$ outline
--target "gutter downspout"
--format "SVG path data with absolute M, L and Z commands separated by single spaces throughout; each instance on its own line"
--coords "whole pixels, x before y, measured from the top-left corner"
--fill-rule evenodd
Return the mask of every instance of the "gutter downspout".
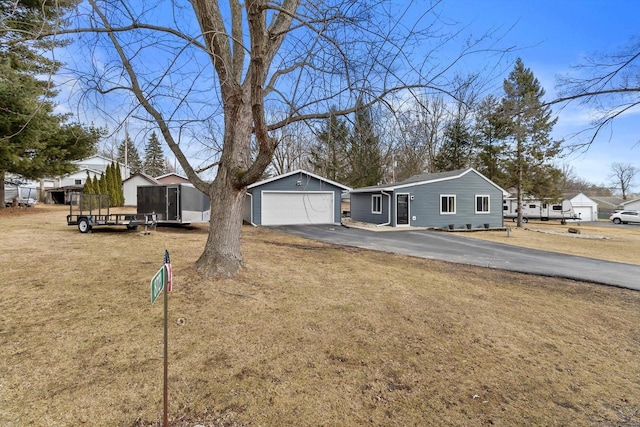
M 247 195 L 250 197 L 250 225 L 257 227 L 257 226 L 253 221 L 253 200 L 252 193 L 251 193 L 247 191 L 246 194 Z
M 380 193 L 387 196 L 389 201 L 388 210 L 388 220 L 386 223 L 378 224 L 375 226 L 377 227 L 390 225 L 391 223 L 391 201 L 392 199 L 391 194 L 386 193 L 383 191 Z

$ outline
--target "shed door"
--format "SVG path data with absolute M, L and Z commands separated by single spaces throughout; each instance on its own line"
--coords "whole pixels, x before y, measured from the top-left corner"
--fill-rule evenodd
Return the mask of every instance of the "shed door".
M 179 220 L 180 218 L 179 210 L 180 210 L 178 199 L 178 187 L 167 187 L 167 220 Z
M 266 192 L 262 192 L 261 225 L 283 225 L 306 224 L 323 224 L 334 223 L 334 192 Z

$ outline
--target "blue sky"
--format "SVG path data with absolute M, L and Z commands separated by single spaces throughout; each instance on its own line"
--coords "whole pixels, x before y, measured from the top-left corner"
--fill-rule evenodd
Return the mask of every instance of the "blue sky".
M 469 23 L 475 33 L 491 28 L 506 30 L 511 29 L 505 36 L 502 45 L 519 47 L 512 58 L 521 57 L 526 67 L 530 68 L 546 90 L 548 99 L 556 98 L 556 76 L 565 74 L 585 56 L 594 53 L 616 51 L 628 42 L 631 36 L 640 36 L 640 1 L 636 0 L 445 0 L 442 5 L 444 13 L 462 24 Z M 640 169 L 640 125 L 640 111 L 636 111 L 616 121 L 611 132 L 606 133 L 586 150 L 569 155 L 563 162 L 571 165 L 578 176 L 594 184 L 608 183 L 612 162 L 632 163 Z M 590 109 L 574 103 L 561 111 L 557 106 L 553 109 L 559 112 L 559 120 L 554 130 L 555 139 L 565 139 L 569 143 L 575 143 L 581 140 L 568 139 L 571 135 L 589 127 Z M 638 184 L 634 190 L 640 189 Z
M 526 67 L 530 68 L 546 90 L 548 101 L 556 97 L 556 76 L 565 74 L 585 56 L 593 53 L 614 52 L 629 41 L 630 36 L 640 35 L 640 0 L 443 0 L 437 9 L 449 20 L 457 22 L 459 26 L 466 27 L 465 33 L 471 32 L 477 36 L 491 30 L 504 35 L 497 47 L 514 47 L 518 48 L 501 63 L 504 73 L 495 79 L 495 95 L 502 96 L 502 81 L 507 75 L 517 57 L 521 57 Z M 605 133 L 587 149 L 568 155 L 558 166 L 568 163 L 579 177 L 596 184 L 609 184 L 612 162 L 632 163 L 640 170 L 640 133 L 638 129 L 640 121 L 640 109 L 617 120 L 609 133 Z M 579 143 L 585 139 L 570 139 L 571 135 L 584 130 L 590 126 L 591 108 L 573 103 L 565 108 L 553 107 L 559 113 L 559 120 L 554 130 L 554 138 L 567 140 L 567 144 Z M 142 150 L 147 137 L 142 133 L 136 135 L 136 125 L 132 119 L 129 130 Z M 467 71 L 472 72 L 484 68 L 478 56 L 476 62 L 468 64 L 474 68 Z M 117 108 L 113 110 L 107 108 L 117 122 L 124 116 Z M 417 0 L 414 4 L 417 10 L 423 8 L 428 0 Z M 640 192 L 640 177 L 637 177 L 635 190 Z M 168 158 L 173 160 L 173 155 L 169 153 Z

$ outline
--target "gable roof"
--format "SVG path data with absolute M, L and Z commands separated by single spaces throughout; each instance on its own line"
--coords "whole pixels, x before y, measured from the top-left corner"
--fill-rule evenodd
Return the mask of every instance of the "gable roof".
M 636 198 L 634 199 L 625 201 L 621 203 L 622 206 L 626 206 L 626 205 L 640 201 L 640 198 Z
M 135 177 L 141 177 L 150 183 L 154 185 L 161 185 L 161 183 L 152 177 L 148 175 L 141 172 L 139 172 L 132 175 L 128 178 L 122 181 L 125 183 Z
M 431 183 L 452 180 L 460 178 L 468 173 L 473 172 L 498 189 L 505 195 L 508 194 L 506 191 L 477 171 L 473 168 L 468 168 L 444 172 L 426 174 L 416 175 L 398 183 L 388 184 L 358 188 L 351 191 L 353 193 L 367 192 L 384 191 L 393 191 L 404 188 Z
M 156 180 L 159 180 L 168 177 L 173 176 L 186 180 L 188 180 L 188 178 L 182 175 L 173 172 L 169 172 L 171 173 L 168 173 L 155 177 Z
M 297 170 L 269 178 L 255 183 L 248 186 L 247 189 L 251 189 L 255 187 L 259 186 L 278 180 L 282 179 L 289 176 L 301 173 L 333 185 L 343 189 L 344 190 L 349 191 L 353 190 L 351 188 L 339 183 L 330 180 L 301 169 L 297 169 Z
M 590 196 L 591 199 L 595 201 L 598 205 L 605 205 L 610 207 L 614 207 L 614 208 L 620 205 L 623 201 L 621 197 L 613 196 Z

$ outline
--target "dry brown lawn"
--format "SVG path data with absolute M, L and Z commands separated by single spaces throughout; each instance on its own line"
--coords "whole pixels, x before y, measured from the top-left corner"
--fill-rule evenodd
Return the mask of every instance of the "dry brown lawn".
M 510 231 L 497 231 L 464 233 L 465 237 L 484 239 L 506 244 L 569 254 L 631 264 L 640 264 L 640 225 L 632 225 L 628 226 L 618 225 L 607 226 L 588 224 L 570 223 L 563 225 L 558 221 L 531 221 L 522 228 L 518 228 L 510 222 L 504 222 Z M 568 233 L 570 228 L 578 230 L 580 234 Z
M 66 225 L 64 207 L 39 206 L 31 210 L 0 214 L 2 282 L 0 307 L 0 426 L 158 426 L 162 413 L 162 297 L 151 306 L 148 282 L 161 264 L 165 248 L 171 252 L 175 278 L 174 290 L 169 297 L 169 416 L 172 426 L 321 426 L 531 425 L 626 426 L 640 425 L 640 292 L 565 280 L 545 278 L 322 244 L 260 228 L 245 227 L 242 234 L 246 268 L 233 279 L 205 280 L 190 269 L 206 241 L 206 227 L 161 228 L 147 236 L 121 228 L 100 229 L 85 235 Z

